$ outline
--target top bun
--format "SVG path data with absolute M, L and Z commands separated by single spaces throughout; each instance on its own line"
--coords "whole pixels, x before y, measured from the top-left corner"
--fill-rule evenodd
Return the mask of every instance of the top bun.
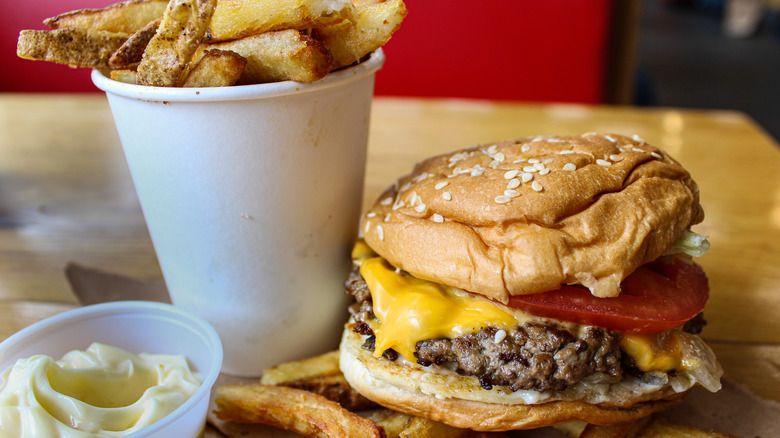
M 363 233 L 368 244 L 393 265 L 415 276 L 456 287 L 506 303 L 511 295 L 533 294 L 556 289 L 565 284 L 581 284 L 598 297 L 613 297 L 620 294 L 620 281 L 638 267 L 659 257 L 691 226 L 704 220 L 697 185 L 681 165 L 658 148 L 649 145 L 639 137 L 591 134 L 569 137 L 534 137 L 475 146 L 425 160 L 383 193 L 363 218 Z

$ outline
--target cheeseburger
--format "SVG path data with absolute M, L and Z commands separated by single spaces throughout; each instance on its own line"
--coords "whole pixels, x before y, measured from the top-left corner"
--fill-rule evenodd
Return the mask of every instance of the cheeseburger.
M 697 335 L 703 324 L 701 314 L 709 295 L 707 277 L 693 259 L 707 250 L 707 239 L 689 229 L 703 219 L 697 185 L 680 163 L 636 136 L 586 134 L 578 137 L 535 137 L 476 146 L 425 160 L 384 192 L 363 218 L 362 237 L 353 250 L 354 269 L 347 282 L 347 292 L 355 298 L 341 344 L 341 368 L 350 384 L 369 399 L 395 410 L 478 431 L 525 429 L 572 421 L 607 424 L 632 420 L 675 405 L 696 384 L 714 392 L 720 388 L 721 369 L 712 352 Z

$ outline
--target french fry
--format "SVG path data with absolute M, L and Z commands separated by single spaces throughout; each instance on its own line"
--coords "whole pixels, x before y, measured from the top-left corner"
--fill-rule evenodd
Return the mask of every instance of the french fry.
M 354 20 L 342 22 L 321 28 L 312 30 L 312 36 L 323 43 L 333 56 L 333 69 L 339 68 L 353 64 L 369 53 L 377 49 L 387 43 L 393 34 L 401 25 L 408 12 L 402 0 L 390 0 L 379 2 L 366 2 L 357 7 Z
M 606 426 L 599 426 L 590 424 L 586 425 L 580 434 L 572 436 L 580 438 L 736 438 L 731 436 L 698 429 L 674 423 L 664 419 L 653 416 L 650 416 L 633 421 Z
M 339 351 L 335 350 L 316 356 L 294 361 L 285 362 L 267 369 L 263 371 L 260 381 L 263 384 L 276 385 L 291 381 L 319 376 L 328 376 L 341 374 L 339 363 Z
M 162 17 L 154 20 L 132 35 L 116 51 L 109 60 L 109 66 L 112 68 L 124 69 L 135 66 L 141 62 L 144 52 L 148 44 L 156 33 L 162 20 Z
M 252 83 L 260 83 L 291 80 L 302 82 L 311 82 L 322 78 L 330 72 L 332 63 L 332 57 L 322 44 L 309 36 L 296 30 L 284 30 L 263 33 L 232 41 L 212 44 L 202 44 L 193 59 L 198 60 L 206 50 L 211 49 L 228 50 L 239 54 L 248 60 L 239 82 L 243 84 Z
M 69 12 L 44 20 L 44 24 L 53 29 L 74 28 L 97 30 L 119 33 L 133 34 L 155 19 L 162 17 L 169 0 L 131 0 L 114 4 L 102 9 L 84 9 Z
M 401 432 L 403 432 L 412 416 L 408 414 L 398 412 L 383 408 L 369 413 L 366 417 L 380 426 L 384 429 L 387 438 L 399 438 Z
M 235 84 L 241 75 L 247 60 L 234 52 L 213 49 L 207 51 L 197 64 L 189 73 L 182 86 L 185 87 L 212 87 L 229 86 Z
M 111 79 L 121 82 L 131 84 L 135 84 L 136 80 L 136 73 L 134 70 L 124 69 L 119 70 L 112 70 L 110 74 Z
M 215 398 L 217 409 L 216 414 L 219 419 L 242 423 L 259 423 L 273 426 L 311 437 L 374 437 L 381 438 L 385 437 L 384 430 L 375 423 L 343 408 L 336 403 L 316 394 L 294 388 L 257 384 L 224 385 L 216 389 Z
M 222 41 L 240 38 L 250 35 L 275 30 L 289 29 L 300 30 L 319 27 L 345 20 L 351 18 L 353 10 L 351 0 L 278 0 L 274 1 L 262 0 L 218 0 L 207 36 L 210 41 Z
M 472 430 L 455 428 L 446 424 L 420 417 L 412 417 L 408 422 L 403 430 L 399 433 L 399 438 L 465 438 L 473 436 Z
M 164 14 L 159 29 L 147 46 L 141 62 L 138 67 L 137 83 L 141 85 L 160 86 L 178 86 L 182 84 L 184 72 L 187 68 L 192 57 L 202 40 L 207 28 L 217 0 L 171 0 Z
M 339 351 L 333 351 L 315 357 L 294 361 L 287 362 L 268 369 L 263 372 L 260 383 L 285 386 L 306 390 L 323 396 L 338 403 L 343 407 L 351 411 L 358 411 L 376 407 L 375 403 L 366 398 L 353 389 L 345 379 L 339 367 Z
M 108 69 L 110 56 L 128 39 L 128 34 L 103 31 L 88 30 L 77 28 L 69 28 L 50 31 L 30 30 L 21 30 L 17 45 L 17 55 L 22 58 L 33 60 L 41 60 L 74 66 L 104 69 Z

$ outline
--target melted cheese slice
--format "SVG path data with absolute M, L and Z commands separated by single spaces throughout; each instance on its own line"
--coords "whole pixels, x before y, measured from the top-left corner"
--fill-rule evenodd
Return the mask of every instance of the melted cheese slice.
M 417 342 L 428 339 L 453 338 L 478 331 L 488 326 L 494 326 L 500 329 L 510 330 L 521 322 L 516 315 L 505 311 L 493 302 L 441 284 L 424 280 L 397 272 L 380 257 L 363 259 L 360 268 L 361 273 L 371 291 L 374 313 L 382 324 L 371 327 L 376 337 L 374 356 L 379 357 L 383 351 L 391 348 L 410 361 L 416 361 L 414 354 Z
M 353 247 L 352 257 L 360 267 L 360 271 L 371 292 L 374 312 L 380 323 L 370 323 L 376 337 L 374 356 L 379 357 L 386 349 L 393 349 L 409 361 L 415 362 L 416 343 L 426 339 L 454 338 L 473 333 L 490 326 L 509 331 L 517 325 L 537 318 L 515 309 L 509 309 L 484 298 L 475 296 L 459 289 L 414 277 L 393 268 L 382 258 L 377 255 L 362 240 Z M 631 356 L 641 371 L 658 371 L 683 370 L 688 368 L 679 347 L 679 333 L 675 330 L 655 335 L 624 334 L 620 345 L 623 352 Z

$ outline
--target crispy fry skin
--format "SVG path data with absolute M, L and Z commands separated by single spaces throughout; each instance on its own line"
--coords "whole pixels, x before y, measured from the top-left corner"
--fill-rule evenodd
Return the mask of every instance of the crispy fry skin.
M 193 59 L 197 60 L 205 50 L 212 49 L 229 50 L 239 54 L 248 60 L 239 82 L 240 84 L 272 82 L 289 80 L 303 82 L 311 82 L 322 78 L 330 72 L 332 63 L 332 57 L 322 44 L 309 36 L 296 30 L 283 30 L 263 33 L 232 41 L 212 44 L 202 44 Z
M 467 429 L 458 429 L 448 425 L 421 417 L 413 417 L 407 422 L 405 429 L 399 433 L 399 438 L 464 438 L 471 437 L 474 432 Z
M 388 42 L 394 32 L 399 29 L 408 12 L 402 0 L 390 0 L 376 3 L 366 3 L 357 7 L 354 20 L 342 22 L 321 28 L 312 30 L 312 36 L 323 43 L 331 53 L 333 57 L 333 69 L 339 68 L 353 64 L 369 53 L 379 48 Z
M 590 424 L 586 425 L 580 434 L 572 436 L 580 438 L 736 438 L 731 436 L 698 429 L 674 423 L 664 419 L 653 416 L 649 416 L 634 421 L 606 426 L 599 426 Z
M 131 34 L 136 32 L 155 19 L 162 17 L 169 0 L 131 0 L 114 4 L 102 9 L 85 9 L 72 11 L 44 20 L 44 24 L 53 29 L 72 28 L 79 28 Z
M 49 31 L 29 30 L 21 30 L 17 45 L 17 55 L 22 58 L 33 60 L 41 60 L 74 66 L 103 69 L 107 69 L 109 58 L 128 38 L 128 34 L 102 31 L 97 31 L 74 28 Z
M 179 86 L 183 81 L 183 75 L 192 57 L 203 38 L 217 0 L 171 0 L 158 30 L 147 46 L 141 62 L 138 67 L 137 83 L 141 85 L 160 86 Z
M 263 384 L 279 385 L 301 389 L 316 393 L 338 403 L 343 407 L 351 411 L 357 411 L 371 408 L 377 405 L 358 393 L 348 384 L 339 367 L 339 354 L 337 350 L 320 355 L 296 361 L 286 362 L 265 370 L 260 380 Z
M 260 423 L 270 425 L 311 437 L 385 437 L 384 430 L 373 422 L 348 411 L 337 404 L 318 395 L 299 389 L 258 384 L 224 385 L 216 389 L 217 417 L 222 420 L 247 423 Z
M 118 70 L 112 70 L 110 74 L 111 79 L 121 82 L 131 84 L 135 84 L 136 78 L 136 73 L 134 70 L 124 69 Z
M 212 87 L 229 86 L 235 84 L 241 75 L 246 64 L 247 60 L 235 52 L 212 49 L 205 52 L 204 55 L 187 76 L 182 86 L 185 87 Z
M 161 17 L 147 24 L 147 25 L 129 37 L 125 43 L 113 54 L 109 60 L 109 67 L 114 68 L 123 69 L 135 66 L 142 60 L 143 54 L 149 42 L 155 35 L 163 18 Z
M 287 29 L 301 30 L 320 27 L 345 20 L 351 18 L 353 10 L 352 3 L 348 0 L 230 0 L 218 0 L 207 37 L 211 41 L 223 41 L 269 31 Z

